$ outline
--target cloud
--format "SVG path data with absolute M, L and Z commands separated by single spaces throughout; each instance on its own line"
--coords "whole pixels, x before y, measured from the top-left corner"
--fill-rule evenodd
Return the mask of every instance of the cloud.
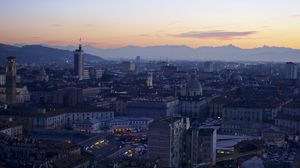
M 210 30 L 223 28 L 229 25 L 211 25 L 209 26 L 205 26 L 198 28 L 201 29 L 206 29 Z
M 178 34 L 172 35 L 176 37 L 191 38 L 208 39 L 213 39 L 230 40 L 236 38 L 243 37 L 255 34 L 258 32 L 254 31 L 247 31 L 241 32 L 227 31 L 219 30 L 216 30 L 212 31 L 195 31 Z

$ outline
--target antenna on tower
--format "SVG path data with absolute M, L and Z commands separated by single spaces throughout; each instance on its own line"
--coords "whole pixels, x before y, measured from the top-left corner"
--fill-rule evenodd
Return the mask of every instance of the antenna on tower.
M 81 44 L 82 38 L 80 36 L 79 43 L 79 50 L 81 50 L 82 46 Z

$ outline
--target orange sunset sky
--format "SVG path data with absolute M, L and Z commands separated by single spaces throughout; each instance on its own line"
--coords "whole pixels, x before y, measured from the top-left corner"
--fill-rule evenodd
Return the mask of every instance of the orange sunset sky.
M 264 45 L 288 47 L 293 48 L 300 49 L 300 0 L 0 0 L 0 43 L 13 44 L 37 44 L 60 45 L 73 45 L 78 43 L 78 39 L 82 37 L 84 43 L 103 48 L 112 48 L 130 45 L 146 46 L 159 45 L 185 45 L 193 47 L 206 46 L 218 46 L 232 44 L 244 48 L 250 48 L 259 47 Z

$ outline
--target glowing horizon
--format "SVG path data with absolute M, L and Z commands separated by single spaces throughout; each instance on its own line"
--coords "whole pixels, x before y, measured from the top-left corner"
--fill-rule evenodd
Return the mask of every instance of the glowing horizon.
M 243 48 L 254 48 L 266 45 L 300 49 L 300 10 L 299 12 L 300 1 L 296 0 L 266 0 L 262 1 L 256 0 L 252 0 L 247 2 L 238 0 L 191 0 L 187 1 L 177 0 L 124 0 L 120 1 L 114 0 L 107 1 L 103 0 L 28 0 L 24 1 L 16 0 L 2 0 L 0 3 L 0 12 L 1 24 L 0 29 L 1 43 L 12 44 L 34 44 L 61 45 L 77 45 L 79 37 L 83 38 L 84 44 L 88 44 L 100 48 L 116 48 L 130 45 L 141 46 L 174 45 L 184 45 L 192 47 L 207 46 L 222 46 L 231 44 Z

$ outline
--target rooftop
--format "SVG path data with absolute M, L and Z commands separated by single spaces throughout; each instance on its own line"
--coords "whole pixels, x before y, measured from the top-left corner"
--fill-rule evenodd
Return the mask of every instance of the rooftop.
M 288 104 L 283 107 L 285 108 L 298 109 L 300 110 L 300 101 L 294 101 L 290 103 L 288 103 Z
M 54 162 L 54 167 L 76 167 L 83 164 L 87 163 L 89 161 L 89 157 L 87 156 L 86 156 L 79 154 L 73 154 L 67 157 L 62 158 L 55 161 Z
M 141 97 L 133 99 L 133 101 L 149 102 L 168 102 L 176 100 L 176 98 L 171 96 L 166 97 L 162 97 L 152 96 L 154 97 L 149 96 L 147 97 Z
M 215 130 L 216 129 L 210 128 L 199 128 L 201 129 L 197 129 L 199 130 L 199 134 L 201 135 L 208 136 L 212 135 Z
M 0 120 L 0 130 L 1 130 L 9 128 L 19 126 L 23 126 L 21 124 L 15 121 L 6 121 Z
M 274 99 L 270 100 L 263 100 L 265 101 L 258 100 L 260 101 L 254 100 L 242 100 L 230 103 L 225 106 L 225 107 L 230 108 L 275 108 L 280 106 L 281 105 L 281 101 Z

